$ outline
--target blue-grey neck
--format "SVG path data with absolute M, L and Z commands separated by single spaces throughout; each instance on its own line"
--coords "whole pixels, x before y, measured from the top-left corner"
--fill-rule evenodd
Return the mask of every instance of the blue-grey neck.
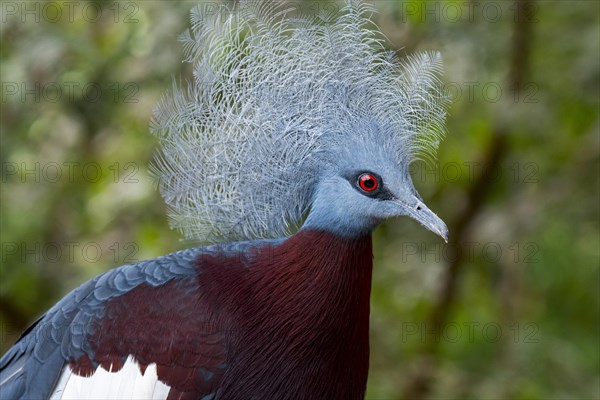
M 360 208 L 349 194 L 355 191 L 351 186 L 349 182 L 344 182 L 342 177 L 329 175 L 322 177 L 321 181 L 314 194 L 311 208 L 306 220 L 301 229 L 314 229 L 329 232 L 344 238 L 356 238 L 363 237 L 370 234 L 381 221 L 370 217 L 364 214 Z

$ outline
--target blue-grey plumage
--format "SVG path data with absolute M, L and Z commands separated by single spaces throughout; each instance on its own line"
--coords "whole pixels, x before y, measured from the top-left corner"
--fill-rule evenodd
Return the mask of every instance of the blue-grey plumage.
M 407 173 L 408 165 L 416 159 L 432 157 L 443 134 L 446 100 L 437 76 L 441 69 L 441 56 L 436 52 L 418 54 L 400 62 L 394 53 L 383 48 L 383 34 L 371 27 L 367 17 L 373 10 L 368 4 L 358 1 L 348 1 L 338 17 L 314 16 L 301 20 L 286 17 L 286 7 L 275 2 L 243 2 L 233 11 L 225 6 L 208 19 L 200 6 L 192 11 L 192 28 L 182 36 L 187 60 L 194 64 L 194 81 L 184 88 L 174 86 L 171 94 L 163 98 L 156 111 L 152 129 L 161 144 L 161 153 L 153 168 L 162 196 L 170 207 L 171 224 L 190 239 L 208 243 L 285 236 L 293 234 L 322 196 L 334 196 L 318 188 L 345 193 L 347 197 L 336 197 L 334 204 L 355 205 L 356 193 L 344 189 L 354 184 L 341 176 L 359 169 L 379 172 L 397 202 L 377 203 L 378 215 L 371 215 L 371 224 L 396 215 L 410 215 L 443 237 L 445 228 L 418 200 Z M 330 186 L 333 178 L 344 186 Z M 331 206 L 324 214 L 336 212 Z
M 409 172 L 408 160 L 398 159 L 390 148 L 380 138 L 377 126 L 363 127 L 359 142 L 350 140 L 332 151 L 331 157 L 320 171 L 311 202 L 310 211 L 304 226 L 333 231 L 345 237 L 358 237 L 369 233 L 382 222 L 391 218 L 402 216 L 410 216 L 427 228 L 447 240 L 447 229 L 443 221 L 436 216 L 422 201 L 414 187 Z M 373 174 L 376 178 L 378 187 L 372 192 L 367 192 L 360 187 L 358 179 L 364 173 Z
M 21 337 L 17 342 L 0 360 L 0 400 L 49 398 L 58 381 L 63 368 L 68 367 L 69 361 L 78 359 L 85 355 L 93 360 L 95 350 L 89 337 L 94 335 L 97 326 L 93 322 L 105 317 L 106 305 L 111 301 L 144 285 L 156 288 L 171 282 L 197 278 L 199 272 L 195 265 L 200 259 L 217 255 L 224 256 L 231 255 L 246 262 L 252 259 L 252 249 L 258 246 L 279 244 L 280 240 L 260 240 L 209 246 L 202 248 L 184 250 L 151 260 L 125 265 L 107 272 L 87 282 L 70 293 L 38 319 Z M 127 324 L 135 324 L 136 316 L 132 308 L 131 320 L 121 321 Z
M 194 271 L 190 264 L 197 254 L 197 250 L 186 250 L 157 259 L 124 266 L 112 270 L 89 281 L 71 292 L 35 322 L 29 330 L 25 332 L 15 345 L 0 359 L 0 399 L 36 399 L 49 398 L 63 368 L 71 358 L 78 358 L 85 353 L 93 353 L 89 342 L 83 338 L 93 329 L 90 320 L 102 317 L 105 303 L 111 298 L 117 297 L 143 283 L 158 286 L 178 276 L 189 275 Z
M 42 316 L 0 360 L 0 398 L 59 398 L 74 386 L 104 383 L 118 375 L 132 374 L 158 398 L 244 399 L 259 395 L 268 398 L 362 398 L 368 371 L 368 323 L 372 257 L 370 232 L 387 219 L 407 215 L 447 240 L 447 226 L 425 205 L 413 185 L 408 168 L 415 159 L 431 156 L 442 137 L 446 103 L 436 76 L 442 64 L 438 53 L 424 53 L 401 63 L 383 47 L 378 30 L 365 28 L 371 8 L 364 3 L 348 0 L 341 16 L 325 21 L 316 17 L 301 21 L 286 18 L 286 12 L 270 2 L 241 2 L 236 13 L 229 10 L 207 19 L 199 7 L 192 12 L 192 30 L 182 36 L 187 60 L 194 64 L 194 80 L 187 89 L 174 86 L 172 93 L 161 101 L 152 123 L 162 149 L 153 167 L 164 200 L 169 205 L 172 225 L 191 239 L 217 245 L 180 252 L 106 272 L 72 292 Z M 123 396 L 116 392 L 102 392 L 109 396 Z M 347 363 L 356 366 L 346 374 Z

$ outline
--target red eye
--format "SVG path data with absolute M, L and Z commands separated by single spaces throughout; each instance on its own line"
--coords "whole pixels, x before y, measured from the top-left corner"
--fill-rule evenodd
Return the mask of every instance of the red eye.
M 358 179 L 358 183 L 360 187 L 363 191 L 369 192 L 373 192 L 374 191 L 378 188 L 379 184 L 377 180 L 373 175 L 365 173 L 365 174 L 360 175 Z

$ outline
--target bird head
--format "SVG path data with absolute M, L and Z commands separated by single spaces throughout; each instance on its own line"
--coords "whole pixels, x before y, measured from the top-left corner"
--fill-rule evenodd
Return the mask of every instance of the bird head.
M 360 133 L 350 135 L 357 140 L 348 141 L 324 155 L 321 161 L 324 167 L 320 172 L 307 219 L 304 226 L 333 232 L 346 237 L 354 237 L 368 234 L 379 224 L 394 217 L 409 216 L 447 241 L 448 231 L 443 221 L 425 205 L 414 187 L 409 171 L 409 163 L 397 157 L 397 153 L 382 138 L 381 128 L 375 124 L 356 126 Z
M 439 53 L 423 53 L 400 60 L 394 51 L 385 50 L 383 36 L 367 17 L 374 11 L 367 3 L 349 0 L 337 16 L 292 18 L 274 2 L 241 1 L 232 10 L 231 3 L 223 4 L 223 11 L 208 18 L 200 7 L 192 10 L 192 28 L 182 36 L 186 58 L 194 66 L 194 80 L 183 87 L 174 83 L 172 93 L 163 98 L 156 110 L 152 130 L 159 139 L 161 150 L 153 169 L 162 195 L 170 208 L 171 225 L 182 231 L 187 238 L 207 242 L 214 242 L 287 236 L 304 227 L 323 229 L 348 237 L 366 235 L 384 220 L 399 216 L 409 216 L 447 240 L 447 227 L 423 202 L 414 187 L 409 172 L 409 165 L 416 160 L 432 158 L 443 135 L 445 101 L 437 75 L 442 71 Z

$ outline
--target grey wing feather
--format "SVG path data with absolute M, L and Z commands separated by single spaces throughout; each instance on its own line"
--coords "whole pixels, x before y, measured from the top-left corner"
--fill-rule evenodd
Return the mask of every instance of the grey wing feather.
M 123 295 L 142 283 L 156 287 L 178 277 L 191 276 L 198 273 L 195 263 L 203 254 L 236 254 L 248 261 L 254 253 L 250 250 L 258 246 L 281 243 L 282 239 L 239 242 L 185 250 L 154 259 L 126 265 L 116 268 L 94 278 L 71 292 L 29 327 L 10 350 L 0 359 L 0 399 L 27 399 L 48 398 L 58 379 L 63 368 L 70 358 L 78 359 L 83 354 L 93 354 L 86 337 L 94 333 L 91 321 L 102 316 L 106 302 L 113 298 Z
M 182 251 L 152 260 L 122 266 L 107 272 L 87 282 L 67 295 L 31 326 L 16 343 L 0 360 L 0 399 L 17 399 L 48 398 L 63 368 L 70 358 L 77 358 L 85 353 L 92 353 L 85 336 L 92 334 L 90 321 L 94 318 L 101 317 L 104 309 L 104 304 L 110 299 L 121 295 L 144 283 L 156 286 L 163 284 L 176 277 L 194 274 L 193 260 L 206 249 L 194 249 Z

